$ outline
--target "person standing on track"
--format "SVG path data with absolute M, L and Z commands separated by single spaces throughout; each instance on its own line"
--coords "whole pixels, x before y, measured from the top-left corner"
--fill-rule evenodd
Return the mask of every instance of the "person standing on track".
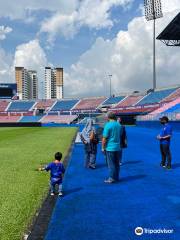
M 119 167 L 120 153 L 121 148 L 120 145 L 120 135 L 121 127 L 119 122 L 117 122 L 116 116 L 114 113 L 110 112 L 108 114 L 108 124 L 107 122 L 104 128 L 102 142 L 102 152 L 107 155 L 106 156 L 108 166 L 109 170 L 109 178 L 104 181 L 105 183 L 109 183 L 110 184 L 119 181 L 119 175 L 120 165 Z
M 80 135 L 82 143 L 83 141 L 85 152 L 85 167 L 88 168 L 95 169 L 96 167 L 96 161 L 97 149 L 98 139 L 95 128 L 94 128 L 93 124 L 93 120 L 90 118 L 89 118 L 81 134 Z
M 170 124 L 169 125 L 169 120 L 167 116 L 162 116 L 164 117 L 160 118 L 160 121 L 163 126 L 160 133 L 157 137 L 157 138 L 160 142 L 160 150 L 162 158 L 161 163 L 160 165 L 165 168 L 170 169 L 171 169 L 171 162 L 172 160 L 170 148 L 170 142 L 172 135 L 172 128 Z M 166 162 L 167 160 L 167 164 Z

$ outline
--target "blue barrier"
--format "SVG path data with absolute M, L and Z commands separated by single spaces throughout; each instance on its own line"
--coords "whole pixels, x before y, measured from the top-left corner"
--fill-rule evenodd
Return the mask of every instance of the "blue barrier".
M 138 127 L 154 128 L 159 128 L 157 129 L 161 128 L 161 125 L 159 121 L 137 121 L 136 124 Z M 172 126 L 174 131 L 180 132 L 178 131 L 180 131 L 180 121 L 170 121 L 170 123 Z

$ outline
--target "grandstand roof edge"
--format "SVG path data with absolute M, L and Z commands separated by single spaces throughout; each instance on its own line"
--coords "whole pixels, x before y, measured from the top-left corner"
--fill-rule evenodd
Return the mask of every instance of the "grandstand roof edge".
M 172 89 L 180 88 L 180 84 L 178 85 L 179 84 L 175 85 L 172 85 L 170 86 L 157 88 L 155 91 L 159 91 L 163 90 Z

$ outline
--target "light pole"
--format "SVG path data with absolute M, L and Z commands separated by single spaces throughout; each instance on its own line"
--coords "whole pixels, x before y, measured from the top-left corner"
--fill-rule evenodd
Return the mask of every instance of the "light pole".
M 161 0 L 144 0 L 145 14 L 146 20 L 148 21 L 153 20 L 153 90 L 157 89 L 156 88 L 156 54 L 156 44 L 155 40 L 156 30 L 156 19 L 159 18 L 163 17 L 162 9 L 161 4 Z
M 111 82 L 112 74 L 107 75 L 109 76 L 109 93 L 111 98 L 112 95 L 111 90 L 112 92 L 111 87 Z

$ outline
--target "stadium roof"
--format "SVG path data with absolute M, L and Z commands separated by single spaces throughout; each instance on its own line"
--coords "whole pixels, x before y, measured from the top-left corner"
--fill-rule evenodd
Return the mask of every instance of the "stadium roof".
M 169 24 L 157 38 L 157 39 L 162 41 L 162 42 L 168 46 L 180 46 L 180 13 L 177 14 L 177 15 Z

